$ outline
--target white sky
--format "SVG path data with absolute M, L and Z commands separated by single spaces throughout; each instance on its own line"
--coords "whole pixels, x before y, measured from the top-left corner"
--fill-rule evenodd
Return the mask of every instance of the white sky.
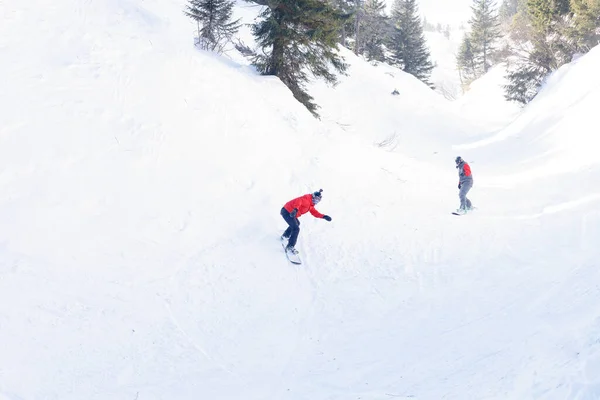
M 430 22 L 435 23 L 439 22 L 443 24 L 458 25 L 462 22 L 467 22 L 471 14 L 470 5 L 472 4 L 472 0 L 419 0 L 419 9 L 421 17 L 425 16 Z

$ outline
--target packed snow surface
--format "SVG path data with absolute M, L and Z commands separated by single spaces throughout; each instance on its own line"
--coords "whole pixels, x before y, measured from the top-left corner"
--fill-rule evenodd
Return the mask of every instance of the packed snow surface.
M 600 47 L 554 73 L 536 99 L 517 115 L 509 111 L 482 130 L 484 118 L 472 119 L 477 104 L 499 102 L 496 90 L 477 90 L 456 105 L 394 67 L 370 64 L 342 50 L 351 67 L 335 88 L 316 81 L 307 87 L 320 107 L 321 120 L 313 117 L 277 78 L 261 76 L 234 50 L 220 56 L 193 48 L 194 25 L 182 14 L 182 0 L 41 1 L 3 0 L 0 9 L 0 400 L 188 400 L 579 399 L 600 399 L 600 203 L 597 110 L 600 99 Z M 302 215 L 298 248 L 304 264 L 295 267 L 286 260 L 278 239 L 286 224 L 278 213 L 286 201 L 321 188 L 325 191 L 317 209 L 333 218 L 332 222 Z M 475 185 L 469 196 L 478 210 L 459 218 L 450 214 L 458 205 L 454 157 L 461 154 L 472 166 Z M 241 1 L 235 11 L 249 24 L 261 8 Z M 245 25 L 239 35 L 251 45 Z

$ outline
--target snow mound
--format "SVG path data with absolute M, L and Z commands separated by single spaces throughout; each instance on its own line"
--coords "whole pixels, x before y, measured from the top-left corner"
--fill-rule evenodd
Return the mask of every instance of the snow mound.
M 596 46 L 588 54 L 562 67 L 548 78 L 537 96 L 510 125 L 488 138 L 459 147 L 463 149 L 477 149 L 481 154 L 485 153 L 490 163 L 496 162 L 505 164 L 509 162 L 522 170 L 528 170 L 530 179 L 541 176 L 579 171 L 600 163 L 594 144 L 598 144 L 595 111 L 600 101 L 600 75 L 594 72 L 600 68 L 600 46 Z
M 505 127 L 519 115 L 521 109 L 516 103 L 507 101 L 504 96 L 504 90 L 503 86 L 507 84 L 505 64 L 498 64 L 490 69 L 487 73 L 480 78 L 472 82 L 464 95 L 460 97 L 452 104 L 460 115 L 477 124 L 481 134 L 486 134 L 495 133 L 499 130 Z

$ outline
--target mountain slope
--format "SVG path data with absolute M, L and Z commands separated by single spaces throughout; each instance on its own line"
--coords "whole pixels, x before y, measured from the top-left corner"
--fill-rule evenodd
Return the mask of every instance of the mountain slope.
M 502 142 L 473 144 L 474 125 L 460 118 L 443 99 L 409 76 L 386 66 L 373 67 L 345 52 L 353 67 L 335 90 L 315 81 L 311 86 L 324 118 L 316 121 L 276 78 L 260 76 L 237 56 L 221 57 L 192 48 L 193 25 L 182 15 L 180 2 L 152 0 L 56 3 L 43 14 L 34 13 L 43 3 L 11 0 L 0 4 L 0 59 L 11 61 L 0 64 L 2 103 L 0 118 L 0 340 L 4 345 L 0 359 L 0 399 L 274 399 L 491 398 L 504 399 L 596 398 L 600 392 L 597 303 L 599 218 L 593 198 L 575 198 L 555 175 L 540 183 L 527 181 L 530 198 L 514 195 L 525 188 L 499 184 L 515 170 L 501 164 L 522 146 L 516 138 L 535 134 L 533 121 L 551 128 L 554 116 L 531 107 L 528 125 Z M 324 188 L 320 211 L 334 217 L 331 223 L 303 215 L 299 244 L 304 263 L 300 268 L 288 264 L 277 240 L 285 225 L 278 212 L 287 199 Z M 472 162 L 476 185 L 470 197 L 480 209 L 459 219 L 448 212 L 456 207 L 456 173 L 452 160 L 459 149 Z M 586 73 L 578 66 L 599 64 L 593 52 L 564 72 L 564 79 Z M 588 85 L 577 88 L 581 104 L 597 95 L 598 88 Z M 558 92 L 560 82 L 550 82 L 546 90 L 549 103 Z M 552 203 L 563 192 L 563 203 Z M 400 96 L 389 94 L 397 86 Z

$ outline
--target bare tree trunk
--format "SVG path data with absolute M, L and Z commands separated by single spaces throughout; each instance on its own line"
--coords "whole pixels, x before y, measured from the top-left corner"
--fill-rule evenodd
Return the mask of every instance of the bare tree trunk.
M 281 69 L 282 62 L 284 57 L 284 45 L 283 40 L 277 39 L 274 43 L 270 61 L 269 66 L 266 72 L 266 74 L 270 75 L 279 76 Z
M 484 33 L 483 42 L 483 69 L 484 73 L 487 73 L 488 69 L 487 60 L 487 39 Z
M 359 54 L 360 40 L 360 25 L 362 13 L 361 6 L 361 0 L 357 0 L 357 10 L 356 14 L 355 31 L 355 45 L 354 52 L 357 56 Z

